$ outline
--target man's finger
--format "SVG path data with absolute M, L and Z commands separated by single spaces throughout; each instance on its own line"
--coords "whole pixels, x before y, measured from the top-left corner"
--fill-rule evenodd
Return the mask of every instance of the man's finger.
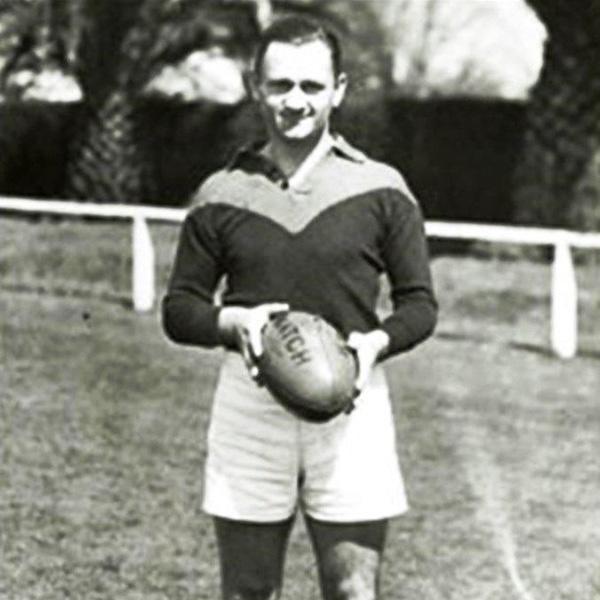
M 289 309 L 289 305 L 285 303 L 271 303 L 260 306 L 254 316 L 248 329 L 249 337 L 249 344 L 255 359 L 259 358 L 263 354 L 262 336 L 262 332 L 270 317 L 278 313 L 287 312 Z
M 359 370 L 357 378 L 355 384 L 356 389 L 360 392 L 361 392 L 365 384 L 366 380 L 366 375 L 365 370 L 360 362 L 359 363 Z
M 360 343 L 361 334 L 357 332 L 351 332 L 348 337 L 346 342 L 348 346 L 354 350 L 357 350 Z
M 265 307 L 267 315 L 267 318 L 278 313 L 288 312 L 290 308 L 288 303 L 271 303 L 263 306 Z
M 263 351 L 262 340 L 262 330 L 265 324 L 265 323 L 256 322 L 248 332 L 248 343 L 249 347 L 254 359 L 258 359 L 262 355 Z
M 250 346 L 248 332 L 244 330 L 241 335 L 242 339 L 241 348 L 241 353 L 246 367 L 250 375 L 253 379 L 257 379 L 260 373 L 254 359 L 252 350 Z

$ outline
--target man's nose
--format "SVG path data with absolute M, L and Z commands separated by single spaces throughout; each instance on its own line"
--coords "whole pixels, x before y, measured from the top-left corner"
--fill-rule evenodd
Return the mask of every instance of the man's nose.
M 304 111 L 307 105 L 306 97 L 302 90 L 298 86 L 294 86 L 286 95 L 284 99 L 284 107 L 289 110 L 298 111 Z

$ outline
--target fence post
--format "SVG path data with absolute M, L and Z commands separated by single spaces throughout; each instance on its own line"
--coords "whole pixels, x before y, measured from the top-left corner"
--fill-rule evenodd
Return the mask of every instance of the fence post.
M 138 312 L 146 312 L 153 308 L 155 297 L 155 259 L 154 250 L 147 221 L 144 217 L 136 215 L 133 219 L 132 244 L 132 285 L 133 307 Z
M 559 357 L 567 359 L 575 356 L 577 349 L 577 286 L 574 266 L 568 241 L 562 240 L 555 244 L 552 271 L 551 319 L 551 344 L 554 351 Z

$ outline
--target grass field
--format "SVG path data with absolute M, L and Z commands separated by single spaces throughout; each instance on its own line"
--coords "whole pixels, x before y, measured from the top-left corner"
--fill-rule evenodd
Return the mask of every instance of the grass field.
M 32 222 L 2 218 L 0 230 L 0 600 L 74 599 L 163 600 L 213 599 L 219 597 L 216 552 L 210 521 L 199 509 L 206 429 L 220 353 L 176 347 L 163 339 L 157 313 L 139 316 L 129 309 L 129 229 L 115 224 Z M 436 335 L 416 351 L 388 362 L 387 369 L 394 394 L 399 448 L 413 511 L 391 525 L 382 581 L 385 600 L 596 600 L 600 593 L 600 266 L 580 266 L 580 354 L 572 361 L 559 361 L 548 352 L 549 267 L 541 264 L 440 256 L 432 262 L 442 314 Z M 289 600 L 318 599 L 313 560 L 302 522 L 298 521 L 291 540 L 284 597 Z M 175 227 L 153 227 L 158 247 L 160 287 L 164 284 L 176 237 Z

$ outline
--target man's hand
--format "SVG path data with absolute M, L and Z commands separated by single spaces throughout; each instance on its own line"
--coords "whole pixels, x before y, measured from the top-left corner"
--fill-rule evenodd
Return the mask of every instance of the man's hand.
M 358 373 L 355 385 L 357 393 L 361 392 L 377 360 L 386 350 L 389 344 L 389 335 L 384 331 L 380 329 L 376 329 L 367 333 L 351 332 L 347 341 L 347 345 L 355 351 L 358 363 Z
M 262 331 L 271 316 L 275 314 L 289 311 L 289 305 L 284 303 L 268 303 L 251 308 L 232 306 L 222 308 L 219 314 L 218 325 L 222 336 L 227 340 L 231 341 L 237 345 L 252 378 L 258 380 L 259 372 L 256 362 L 263 352 L 262 343 Z

